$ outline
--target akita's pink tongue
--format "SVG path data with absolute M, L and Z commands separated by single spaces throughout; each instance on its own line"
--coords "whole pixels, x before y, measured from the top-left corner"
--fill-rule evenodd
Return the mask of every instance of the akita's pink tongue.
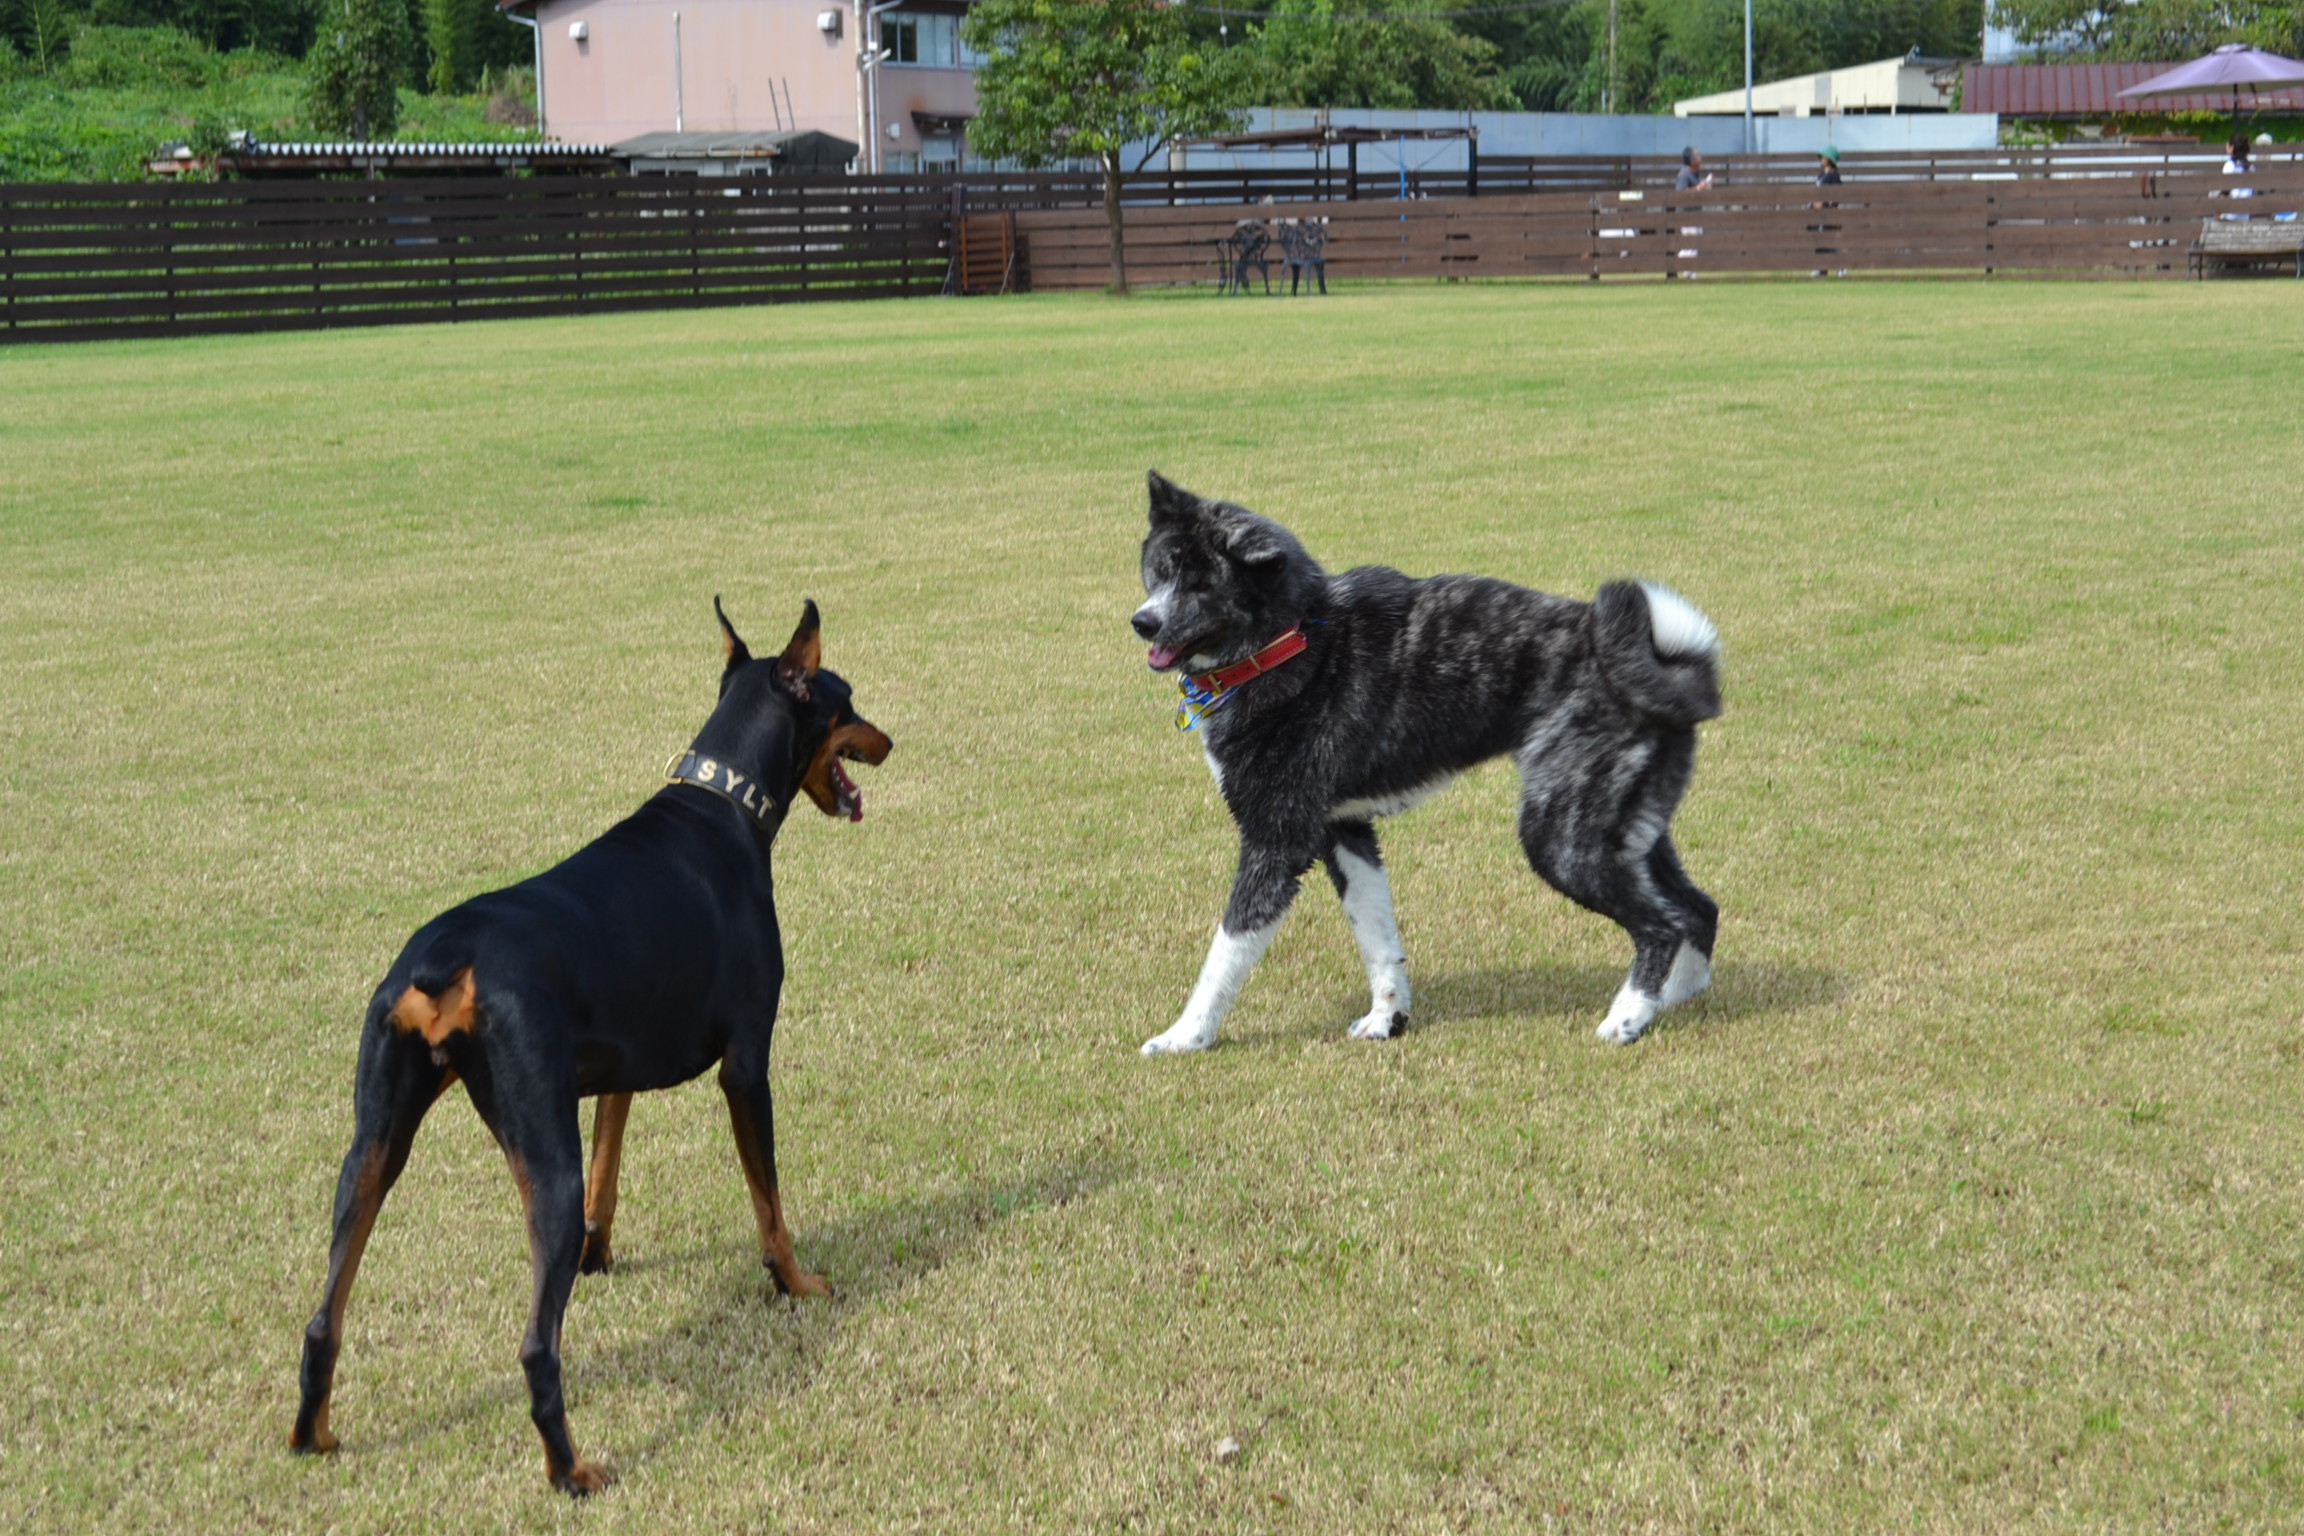
M 1175 663 L 1179 654 L 1178 650 L 1164 646 L 1152 646 L 1148 652 L 1148 665 L 1154 670 L 1163 670 Z

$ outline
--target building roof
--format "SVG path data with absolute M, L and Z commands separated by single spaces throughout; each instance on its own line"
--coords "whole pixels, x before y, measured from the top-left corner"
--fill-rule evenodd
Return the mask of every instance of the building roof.
M 1914 54 L 1753 85 L 1752 104 L 1755 113 L 1777 115 L 1789 111 L 1802 116 L 1814 113 L 1942 111 L 1948 109 L 1952 74 L 1959 60 L 1925 57 Z M 1742 114 L 1745 93 L 1739 88 L 1677 101 L 1673 112 L 1680 117 Z
M 537 169 L 571 171 L 609 168 L 611 152 L 606 144 L 546 141 L 461 143 L 393 141 L 311 141 L 264 143 L 243 137 L 217 156 L 217 167 L 242 176 L 304 176 L 327 172 L 361 171 L 403 175 L 430 172 L 461 174 Z M 175 144 L 147 163 L 147 170 L 160 176 L 208 170 L 208 161 Z
M 611 152 L 622 161 L 682 162 L 773 161 L 782 172 L 837 174 L 859 154 L 857 142 L 812 129 L 758 131 L 651 132 L 615 144 Z
M 2021 117 L 2105 118 L 2125 114 L 2230 111 L 2233 99 L 2229 90 L 2194 96 L 2120 99 L 2117 93 L 2176 67 L 2172 62 L 2041 65 L 1966 65 L 1962 75 L 1961 110 Z M 2304 90 L 2290 89 L 2242 94 L 2243 105 L 2272 111 L 2304 111 Z

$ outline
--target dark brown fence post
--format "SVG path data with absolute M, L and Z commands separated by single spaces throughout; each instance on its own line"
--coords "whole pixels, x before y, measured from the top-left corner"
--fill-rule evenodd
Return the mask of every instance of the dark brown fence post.
M 962 233 L 966 213 L 965 180 L 956 177 L 952 186 L 945 244 L 948 255 L 946 275 L 943 292 L 949 294 L 964 292 L 962 265 L 963 260 Z
M 461 318 L 458 313 L 460 296 L 457 246 L 462 240 L 462 229 L 452 225 L 438 237 L 445 252 L 447 297 L 452 322 Z M 436 217 L 432 222 L 437 225 Z
M 178 320 L 176 269 L 176 223 L 167 203 L 163 203 L 163 257 L 167 320 L 172 324 Z

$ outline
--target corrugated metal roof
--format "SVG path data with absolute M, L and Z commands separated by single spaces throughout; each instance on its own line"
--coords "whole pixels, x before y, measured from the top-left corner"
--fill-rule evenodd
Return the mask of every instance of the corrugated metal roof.
M 1961 111 L 2021 117 L 2103 117 L 2144 112 L 2229 112 L 2233 99 L 2229 91 L 2204 95 L 2121 100 L 2117 93 L 2176 67 L 2175 62 L 2059 65 L 1966 65 L 1962 79 Z M 2304 111 L 2304 91 L 2291 90 L 2241 94 L 2242 109 Z
M 275 156 L 344 155 L 364 156 L 487 157 L 517 156 L 541 158 L 564 157 L 601 157 L 609 152 L 606 144 L 547 141 L 478 142 L 358 141 L 258 142 L 233 153 Z

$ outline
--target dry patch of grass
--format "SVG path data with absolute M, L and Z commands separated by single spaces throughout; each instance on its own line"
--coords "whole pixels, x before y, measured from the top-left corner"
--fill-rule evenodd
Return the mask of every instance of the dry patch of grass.
M 729 1531 L 2269 1528 L 2304 1499 L 2300 829 L 2298 436 L 2289 403 L 2304 320 L 2283 285 L 1364 289 L 1296 306 L 1167 299 L 888 304 L 0 353 L 0 1524 L 12 1530 L 476 1528 Z M 1391 1046 L 1342 1038 L 1365 1001 L 1348 933 L 1316 880 L 1208 1058 L 1145 1063 L 1133 1046 L 1174 1018 L 1221 904 L 1232 850 L 1221 806 L 1126 630 L 1146 465 L 1283 518 L 1328 562 L 1483 571 L 1574 594 L 1632 570 L 1688 591 L 1727 637 L 1729 714 L 1706 731 L 1679 841 L 1725 910 L 1716 990 L 1631 1051 L 1593 1041 L 1627 946 L 1527 874 L 1500 769 L 1387 827 L 1419 1024 Z M 827 1306 L 779 1303 L 758 1267 L 721 1103 L 708 1083 L 638 1104 L 613 1276 L 581 1283 L 566 1337 L 573 1431 L 619 1485 L 581 1510 L 547 1494 L 515 1359 L 529 1273 L 509 1179 L 459 1094 L 436 1111 L 369 1250 L 339 1377 L 333 1462 L 287 1456 L 299 1329 L 317 1298 L 360 1003 L 402 936 L 449 901 L 551 863 L 640 799 L 711 700 L 714 591 L 755 641 L 781 640 L 805 594 L 825 605 L 829 658 L 897 743 L 860 826 L 796 822 L 777 849 L 791 972 L 774 1068 L 786 1189 L 803 1259 L 842 1290 Z

